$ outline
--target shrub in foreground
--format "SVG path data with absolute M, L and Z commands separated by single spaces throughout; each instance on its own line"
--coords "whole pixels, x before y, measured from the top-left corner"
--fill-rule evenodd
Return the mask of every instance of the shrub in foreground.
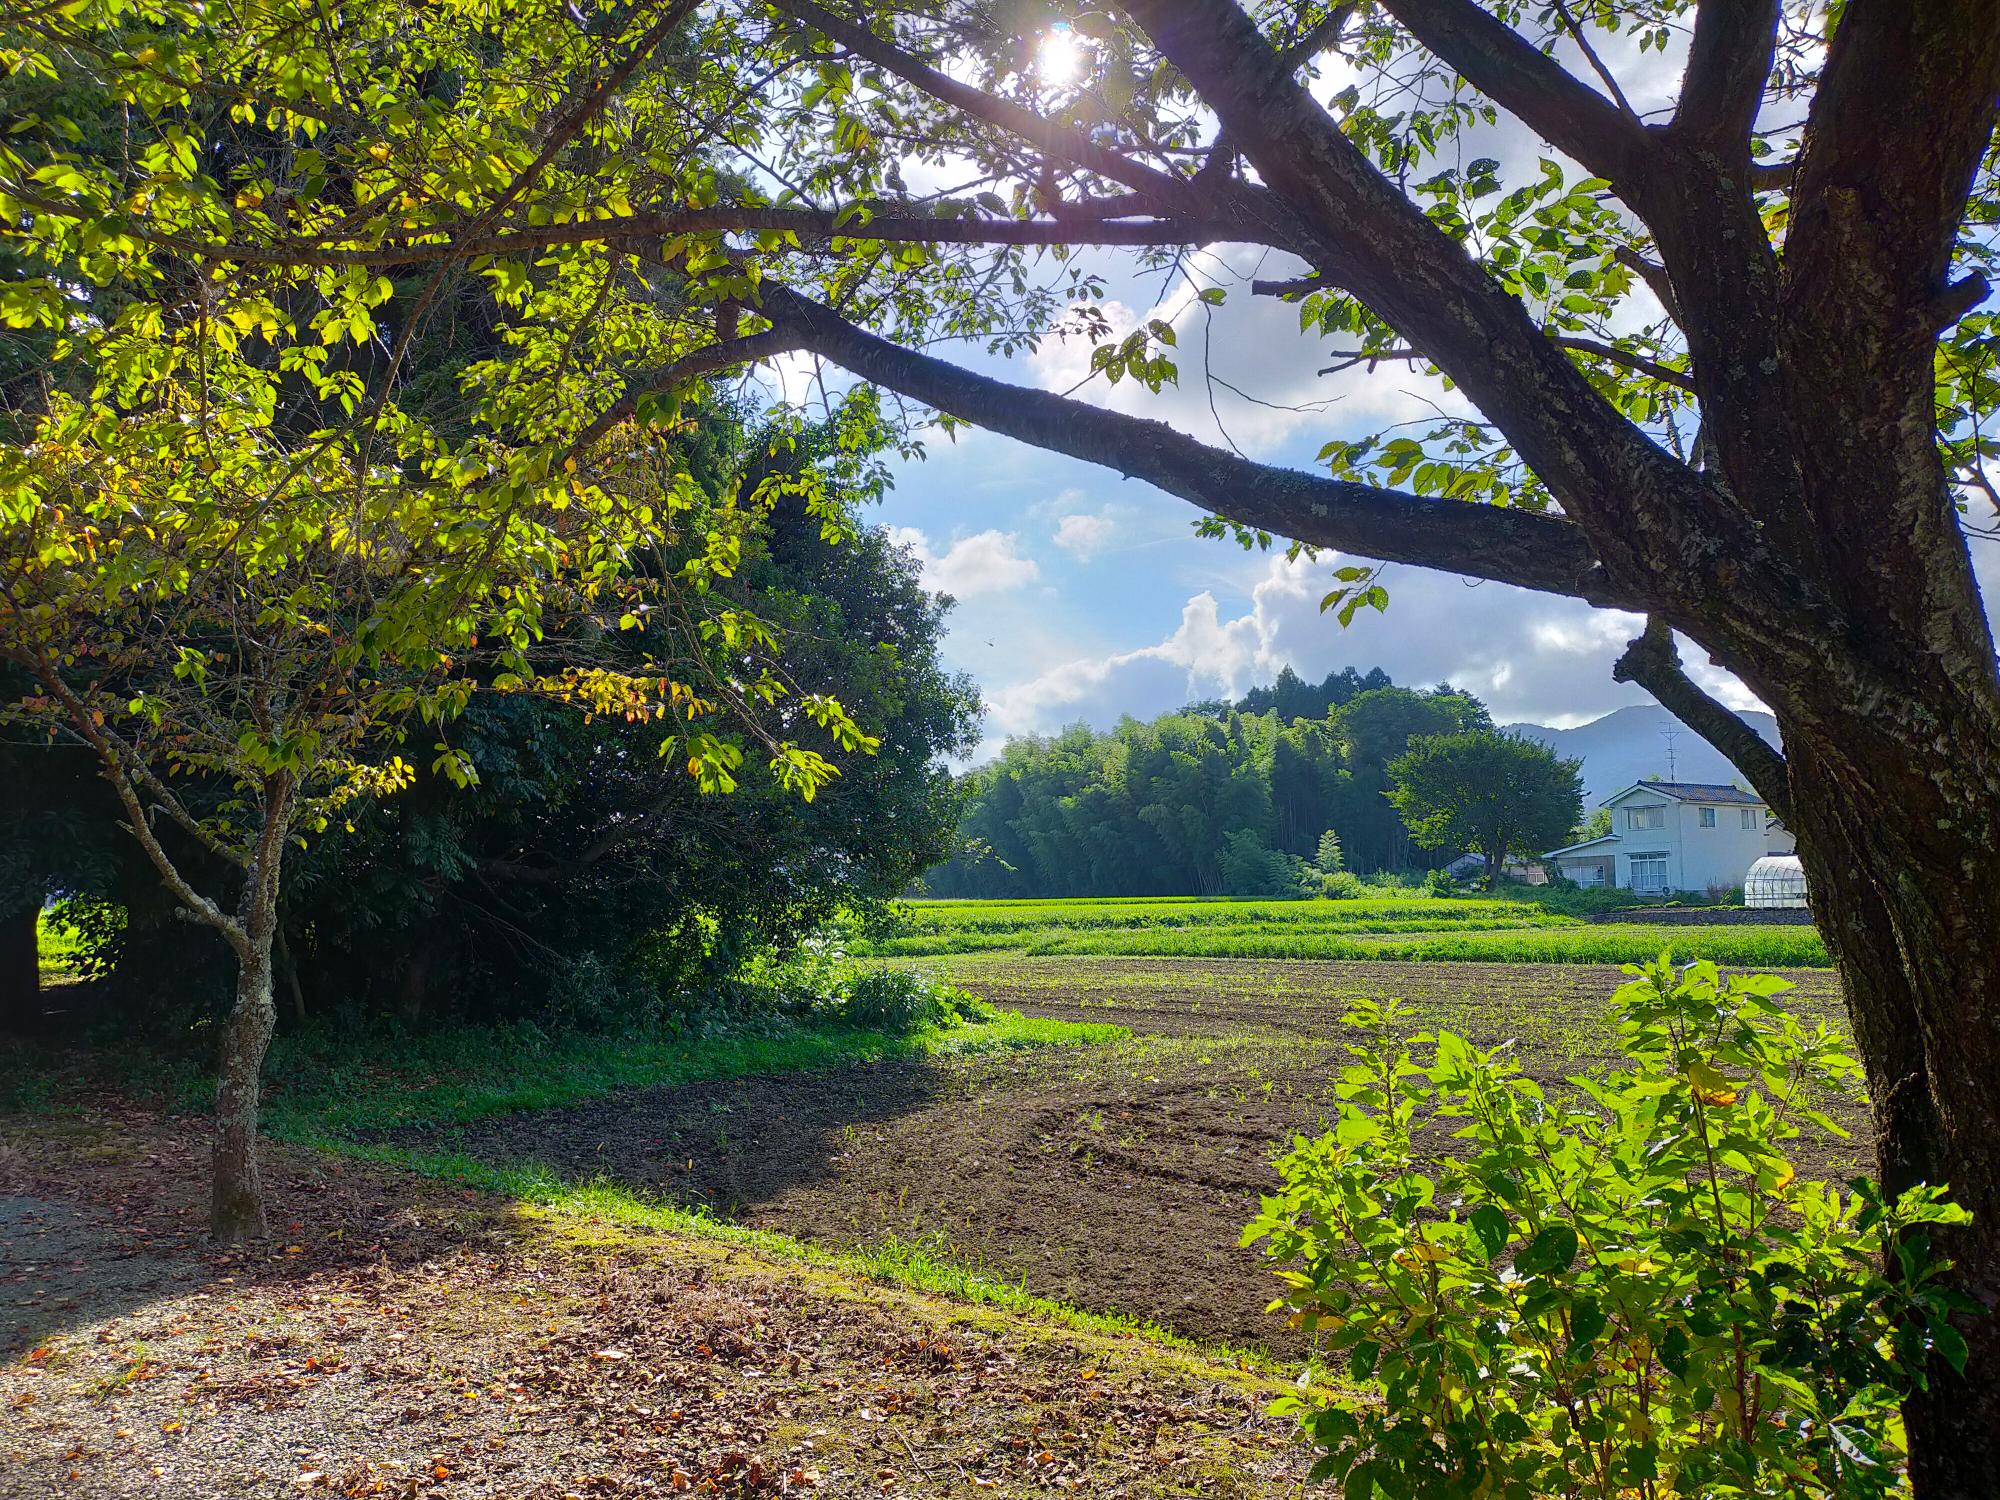
M 1829 1094 L 1855 1089 L 1860 1069 L 1837 1034 L 1787 1015 L 1772 998 L 1790 986 L 1773 976 L 1725 977 L 1708 962 L 1676 970 L 1663 956 L 1615 994 L 1625 1065 L 1550 1093 L 1521 1073 L 1506 1045 L 1481 1052 L 1453 1034 L 1394 1037 L 1403 1008 L 1366 1003 L 1349 1018 L 1368 1029 L 1339 1083 L 1340 1119 L 1332 1134 L 1297 1145 L 1278 1165 L 1287 1185 L 1244 1232 L 1278 1263 L 1292 1319 L 1345 1366 L 1314 1371 L 1284 1403 L 1323 1452 L 1315 1474 L 1343 1481 L 1346 1497 L 1633 1497 L 1874 1496 L 1899 1492 L 1904 1452 L 1898 1401 L 1941 1361 L 1962 1369 L 1966 1345 L 1946 1317 L 1967 1306 L 1940 1288 L 1930 1228 L 1968 1219 L 1936 1186 L 1888 1199 L 1866 1178 L 1842 1186 L 1801 1180 L 1787 1153 L 1802 1135 L 1842 1134 L 1823 1109 Z

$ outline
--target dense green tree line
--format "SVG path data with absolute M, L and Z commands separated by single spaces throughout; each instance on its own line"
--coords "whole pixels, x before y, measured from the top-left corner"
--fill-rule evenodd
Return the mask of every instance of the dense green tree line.
M 1013 739 L 998 759 L 961 779 L 966 801 L 957 853 L 925 877 L 929 892 L 948 897 L 1106 896 L 1161 894 L 1263 896 L 1297 894 L 1304 862 L 1317 858 L 1324 833 L 1335 831 L 1348 868 L 1358 872 L 1426 870 L 1459 852 L 1419 850 L 1388 797 L 1387 764 L 1406 751 L 1412 738 L 1491 727 L 1481 702 L 1446 685 L 1426 691 L 1395 687 L 1378 670 L 1362 678 L 1336 675 L 1316 689 L 1293 676 L 1242 701 L 1269 705 L 1262 712 L 1206 703 L 1144 723 L 1128 719 L 1104 734 L 1079 725 L 1054 736 Z M 1287 718 L 1278 705 L 1284 701 L 1321 708 L 1317 715 Z

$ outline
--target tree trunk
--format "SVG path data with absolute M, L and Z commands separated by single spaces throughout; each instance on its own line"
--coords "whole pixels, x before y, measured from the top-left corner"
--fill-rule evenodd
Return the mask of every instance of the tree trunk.
M 1485 865 L 1484 886 L 1489 893 L 1497 890 L 1502 867 L 1503 856 L 1501 852 L 1489 849 L 1485 855 Z
M 421 1024 L 427 1012 L 430 982 L 437 954 L 436 940 L 427 932 L 418 937 L 405 959 L 398 983 L 398 1012 L 405 1025 L 414 1028 Z
M 235 1000 L 223 1031 L 217 1095 L 210 1232 L 219 1243 L 236 1243 L 268 1234 L 259 1157 L 259 1120 L 262 1065 L 276 1024 L 273 997 L 273 950 L 276 928 L 277 870 L 251 873 L 242 905 L 242 940 Z
M 2000 1088 L 2000 818 L 1994 795 L 1965 797 L 1966 780 L 2000 773 L 2000 735 L 1926 733 L 1887 745 L 1880 726 L 1852 717 L 1832 736 L 1810 724 L 1784 724 L 1796 837 L 1808 876 L 1813 912 L 1841 974 L 1857 1044 L 1867 1067 L 1876 1124 L 1881 1179 L 1892 1194 L 1920 1182 L 1948 1184 L 1952 1199 L 1973 1213 L 1971 1225 L 1937 1234 L 1938 1250 L 1954 1262 L 1946 1282 L 1984 1309 L 1958 1320 L 1970 1353 L 1962 1379 L 1934 1358 L 1930 1388 L 1906 1402 L 1913 1489 L 1920 1500 L 1987 1500 L 2000 1493 Z
M 0 919 L 0 1033 L 26 1034 L 39 1028 L 41 1021 L 38 920 L 41 907 L 37 901 Z
M 268 1234 L 263 1202 L 258 1140 L 261 1068 L 275 1026 L 269 934 L 265 935 L 261 949 L 241 962 L 235 1001 L 223 1033 L 216 1112 L 211 1230 L 218 1242 L 234 1243 Z

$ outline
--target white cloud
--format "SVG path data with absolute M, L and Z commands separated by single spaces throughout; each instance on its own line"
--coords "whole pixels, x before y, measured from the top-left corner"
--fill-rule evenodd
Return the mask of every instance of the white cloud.
M 1610 666 L 1642 625 L 1640 618 L 1496 584 L 1471 585 L 1459 577 L 1413 568 L 1392 568 L 1384 576 L 1392 598 L 1386 615 L 1363 610 L 1346 629 L 1318 608 L 1342 559 L 1323 553 L 1318 561 L 1265 557 L 1252 579 L 1247 610 L 1230 617 L 1206 589 L 1186 601 L 1177 627 L 1155 644 L 1098 657 L 1067 660 L 1023 681 L 988 689 L 989 730 L 995 737 L 1048 732 L 1080 720 L 1103 729 L 1127 714 L 1144 719 L 1200 698 L 1237 696 L 1255 683 L 1269 681 L 1286 665 L 1312 680 L 1344 667 L 1382 667 L 1400 684 L 1426 687 L 1446 680 L 1484 698 L 1499 722 L 1529 721 L 1562 726 L 1587 721 L 1626 704 L 1651 701 L 1641 690 L 1612 681 Z M 1733 707 L 1759 707 L 1741 683 L 1683 644 L 1690 674 Z
M 1157 644 L 1096 659 L 1085 658 L 1064 662 L 1024 682 L 987 692 L 990 727 L 1002 736 L 1046 731 L 1079 719 L 1104 727 L 1127 715 L 1147 718 L 1196 698 L 1234 695 L 1248 685 L 1261 656 L 1258 622 L 1250 616 L 1224 621 L 1214 595 L 1205 591 L 1186 601 L 1178 628 Z
M 1081 560 L 1087 560 L 1107 546 L 1119 528 L 1108 508 L 1098 513 L 1074 513 L 1062 515 L 1052 538 L 1055 544 Z
M 895 544 L 909 547 L 923 567 L 926 587 L 962 600 L 1022 587 L 1039 577 L 1039 566 L 1033 559 L 1019 554 L 1017 534 L 992 528 L 954 541 L 943 554 L 936 553 L 923 532 L 913 527 L 892 527 L 890 537 Z

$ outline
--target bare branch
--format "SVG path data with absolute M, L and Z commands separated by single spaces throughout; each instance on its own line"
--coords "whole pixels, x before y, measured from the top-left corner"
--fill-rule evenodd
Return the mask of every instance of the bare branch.
M 1749 142 L 1775 52 L 1781 0 L 1703 0 L 1698 9 L 1683 84 L 1672 127 L 1675 135 L 1710 146 L 1720 164 L 1747 162 Z
M 1271 192 L 1282 199 L 1303 241 L 1297 251 L 1322 275 L 1345 287 L 1454 380 L 1559 499 L 1607 570 L 1633 590 L 1645 579 L 1674 592 L 1704 587 L 1690 576 L 1683 529 L 1739 531 L 1705 484 L 1608 403 L 1566 353 L 1553 345 L 1520 302 L 1438 227 L 1346 137 L 1335 120 L 1283 70 L 1279 60 L 1234 0 L 1124 0 L 1127 9 L 1235 135 Z M 1607 101 L 1591 96 L 1614 133 L 1634 128 Z M 1755 546 L 1753 537 L 1735 536 L 1728 545 Z
M 1947 287 L 1931 304 L 1932 329 L 1940 333 L 1949 328 L 1982 304 L 1992 290 L 1985 274 L 1974 272 Z
M 1551 340 L 1560 347 L 1602 359 L 1691 393 L 1696 390 L 1694 381 L 1686 372 L 1674 369 L 1646 356 L 1591 338 L 1567 335 L 1551 335 Z
M 1635 120 L 1640 119 L 1614 74 L 1604 62 L 1589 38 L 1587 31 L 1577 20 L 1563 0 L 1551 0 L 1551 4 L 1583 56 L 1621 111 Z
M 478 256 L 512 256 L 584 244 L 646 245 L 676 236 L 766 231 L 792 234 L 821 245 L 840 239 L 1006 246 L 1098 245 L 1136 247 L 1209 243 L 1225 237 L 1241 238 L 1242 227 L 1213 219 L 1121 218 L 1112 213 L 1084 213 L 1045 219 L 1011 219 L 907 213 L 826 212 L 744 205 L 643 213 L 549 225 L 516 225 L 482 228 L 473 220 L 461 228 L 428 225 L 417 239 L 359 247 L 312 240 L 281 240 L 268 243 L 205 243 L 151 231 L 142 219 L 121 226 L 147 242 L 210 261 L 250 265 L 399 267 L 463 261 Z M 49 205 L 56 212 L 74 212 L 57 202 Z
M 1671 628 L 1658 616 L 1649 616 L 1644 632 L 1633 640 L 1613 668 L 1614 679 L 1644 687 L 1667 709 L 1730 759 L 1782 821 L 1791 818 L 1790 782 L 1784 758 L 1750 724 L 1697 686 L 1683 671 Z
M 695 9 L 697 0 L 673 0 L 649 29 L 639 38 L 627 56 L 600 75 L 587 90 L 571 99 L 560 111 L 535 159 L 515 176 L 507 189 L 483 212 L 483 219 L 498 215 L 530 187 L 591 120 L 599 115 L 644 61 Z
M 248 938 L 242 925 L 210 899 L 195 891 L 156 837 L 131 780 L 135 767 L 131 759 L 121 754 L 87 705 L 52 662 L 39 652 L 19 651 L 10 653 L 61 706 L 72 731 L 89 746 L 98 759 L 100 771 L 114 793 L 128 821 L 128 827 L 168 890 L 194 917 L 219 931 L 239 954 L 245 951 Z
M 1693 381 L 1685 372 L 1673 369 L 1647 357 L 1598 340 L 1578 336 L 1550 335 L 1551 341 L 1560 347 L 1596 357 L 1690 392 L 1694 390 Z M 1427 356 L 1414 349 L 1398 348 L 1387 350 L 1347 350 L 1335 352 L 1338 363 L 1320 369 L 1317 373 L 1324 376 L 1362 365 L 1372 365 L 1378 362 L 1427 360 Z
M 1333 287 L 1335 283 L 1321 274 L 1285 279 L 1252 279 L 1251 289 L 1252 295 L 1285 298 L 1305 295 L 1312 292 Z
M 1798 161 L 1794 158 L 1768 162 L 1752 162 L 1748 170 L 1748 183 L 1753 192 L 1773 192 L 1789 190 L 1797 171 Z
M 1670 318 L 1678 325 L 1685 326 L 1678 302 L 1669 274 L 1664 266 L 1646 258 L 1628 247 L 1621 246 L 1614 249 L 1614 258 L 1636 274 L 1646 283 Z
M 624 395 L 590 424 L 572 443 L 569 453 L 583 452 L 635 413 L 639 402 L 647 396 L 671 392 L 702 377 L 797 350 L 803 346 L 795 333 L 775 328 L 764 332 L 711 345 L 694 351 L 629 388 Z
M 1358 7 L 1358 3 L 1345 3 L 1335 6 L 1301 36 L 1284 48 L 1281 54 L 1281 63 L 1288 72 L 1294 73 L 1324 50 L 1337 44 L 1343 31 Z M 1226 126 L 1217 133 L 1204 164 L 1196 176 L 1196 182 L 1205 184 L 1217 177 L 1226 175 L 1240 153 Z
M 839 16 L 808 0 L 771 0 L 772 7 L 950 106 L 1032 144 L 1045 153 L 1142 192 L 1151 192 L 1177 201 L 1188 185 L 1183 179 L 1137 162 L 1097 143 L 1085 133 L 1050 121 L 1022 106 L 952 78 L 918 60 L 858 22 Z

